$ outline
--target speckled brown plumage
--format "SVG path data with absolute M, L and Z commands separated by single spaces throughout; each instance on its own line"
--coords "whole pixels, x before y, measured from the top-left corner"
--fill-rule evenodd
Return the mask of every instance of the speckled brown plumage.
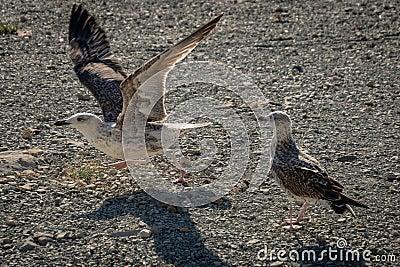
M 328 205 L 337 213 L 343 213 L 346 209 L 354 215 L 353 211 L 349 205 L 368 208 L 365 204 L 346 196 L 343 192 L 344 186 L 334 179 L 330 177 L 324 167 L 315 159 L 298 148 L 292 136 L 291 120 L 288 115 L 282 112 L 274 112 L 269 116 L 274 122 L 275 126 L 274 137 L 275 152 L 271 168 L 271 173 L 283 190 L 288 194 L 290 199 L 301 204 L 305 203 L 310 204 L 317 202 Z
M 81 83 L 89 89 L 98 102 L 101 108 L 105 122 L 116 122 L 119 114 L 122 110 L 122 97 L 120 89 L 120 83 L 127 77 L 123 71 L 118 59 L 114 58 L 110 49 L 110 45 L 104 30 L 99 27 L 93 17 L 89 15 L 87 11 L 80 6 L 74 5 L 71 13 L 69 29 L 70 57 L 74 65 L 74 69 Z

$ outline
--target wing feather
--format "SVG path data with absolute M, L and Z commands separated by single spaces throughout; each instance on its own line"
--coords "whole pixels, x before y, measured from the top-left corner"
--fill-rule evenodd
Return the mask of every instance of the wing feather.
M 70 57 L 74 65 L 74 69 L 81 83 L 87 87 L 97 100 L 102 110 L 105 122 L 116 122 L 118 115 L 122 109 L 122 96 L 119 88 L 120 84 L 126 77 L 118 60 L 113 58 L 113 54 L 110 49 L 110 45 L 104 30 L 98 26 L 94 18 L 80 5 L 74 5 L 71 13 L 69 29 Z
M 117 127 L 122 129 L 123 120 L 128 106 L 136 92 L 137 92 L 135 102 L 138 107 L 134 108 L 135 112 L 139 112 L 138 116 L 147 118 L 148 121 L 161 121 L 166 118 L 167 114 L 164 105 L 165 83 L 168 72 L 173 68 L 176 63 L 183 59 L 196 47 L 199 42 L 209 35 L 221 18 L 222 14 L 217 17 L 196 31 L 188 37 L 151 59 L 130 75 L 121 83 L 121 90 L 123 98 L 123 108 L 118 120 Z M 139 88 L 145 88 L 145 90 L 137 91 Z M 139 87 L 145 83 L 145 81 L 147 86 Z

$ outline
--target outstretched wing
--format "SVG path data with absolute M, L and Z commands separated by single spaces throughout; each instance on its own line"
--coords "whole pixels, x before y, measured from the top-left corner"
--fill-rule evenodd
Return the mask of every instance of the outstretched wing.
M 168 72 L 173 68 L 175 64 L 184 58 L 196 47 L 199 42 L 209 35 L 221 18 L 223 14 L 217 17 L 183 40 L 151 59 L 124 80 L 121 85 L 121 90 L 123 98 L 123 108 L 121 113 L 118 118 L 117 127 L 122 130 L 123 120 L 128 106 L 133 96 L 137 97 L 135 102 L 137 106 L 134 108 L 135 112 L 144 116 L 149 121 L 161 121 L 166 118 L 167 114 L 164 105 L 165 83 Z M 136 91 L 145 83 L 144 90 Z
M 70 57 L 74 64 L 74 69 L 80 81 L 89 89 L 96 99 L 101 107 L 105 122 L 116 122 L 118 115 L 122 109 L 122 96 L 119 88 L 121 82 L 127 77 L 117 59 L 113 57 L 108 40 L 103 29 L 98 26 L 94 18 L 88 14 L 87 10 L 83 9 L 81 5 L 74 4 L 71 15 L 69 29 Z

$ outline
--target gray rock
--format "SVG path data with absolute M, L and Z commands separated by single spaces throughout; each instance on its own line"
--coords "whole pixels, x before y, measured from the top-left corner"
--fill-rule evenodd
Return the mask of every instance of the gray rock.
M 26 240 L 22 245 L 20 248 L 21 253 L 22 252 L 25 252 L 36 248 L 37 246 L 38 248 L 38 245 L 30 240 Z
M 0 152 L 0 157 L 1 161 L 0 168 L 0 173 L 7 173 L 11 171 L 22 171 L 33 168 L 36 166 L 36 162 L 37 158 L 23 151 L 2 151 L 4 152 Z
M 0 239 L 0 243 L 3 244 L 11 244 L 12 242 L 12 240 L 8 238 L 2 238 L 4 239 Z
M 356 160 L 357 160 L 357 156 L 351 155 L 348 155 L 340 157 L 337 159 L 337 161 L 342 162 L 352 162 Z
M 143 238 L 147 238 L 151 236 L 152 233 L 151 230 L 147 229 L 144 229 L 139 232 L 139 236 Z
M 9 226 L 16 226 L 18 225 L 16 221 L 14 219 L 10 218 L 6 218 L 5 220 L 5 224 Z
M 48 243 L 53 241 L 53 238 L 46 236 L 42 236 L 37 239 L 38 244 L 42 246 L 46 246 L 47 244 Z
M 58 242 L 59 241 L 63 239 L 67 239 L 68 237 L 68 232 L 58 232 L 60 233 L 56 234 L 55 238 Z

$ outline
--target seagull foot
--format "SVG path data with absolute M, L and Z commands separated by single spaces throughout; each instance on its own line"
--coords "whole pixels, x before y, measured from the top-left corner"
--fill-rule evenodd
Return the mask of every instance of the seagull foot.
M 282 227 L 286 230 L 293 231 L 294 231 L 298 230 L 302 228 L 302 226 L 298 225 L 287 225 Z
M 171 182 L 175 184 L 182 183 L 186 183 L 185 179 L 184 181 L 184 176 L 186 173 L 186 171 L 182 169 L 180 169 L 180 174 L 179 178 L 178 178 Z
M 288 224 L 292 223 L 293 224 L 299 224 L 301 221 L 297 219 L 291 219 L 287 218 L 289 219 L 283 219 L 283 221 L 281 222 Z

